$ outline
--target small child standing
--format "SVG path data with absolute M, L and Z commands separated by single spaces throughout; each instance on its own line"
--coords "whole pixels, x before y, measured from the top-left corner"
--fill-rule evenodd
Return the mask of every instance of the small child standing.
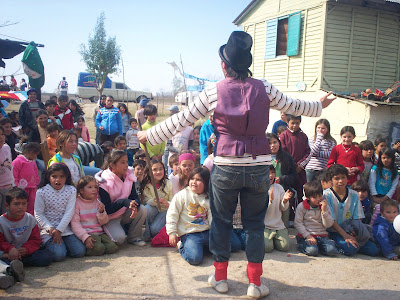
M 146 166 L 145 175 L 141 184 L 141 192 L 143 203 L 145 206 L 147 214 L 146 219 L 146 229 L 143 235 L 145 239 L 149 239 L 157 235 L 166 223 L 166 216 L 168 208 L 173 197 L 171 182 L 167 178 L 162 161 L 153 159 L 150 166 Z M 161 211 L 158 210 L 156 200 L 155 194 L 149 173 L 151 168 L 153 175 L 161 207 Z
M 73 133 L 77 136 L 78 142 L 78 143 L 80 142 L 84 142 L 83 138 L 81 137 L 82 133 L 82 128 L 76 127 L 75 126 L 72 130 Z
M 184 189 L 174 196 L 167 213 L 166 220 L 166 230 L 169 237 L 169 244 L 174 247 L 178 245 L 178 248 L 182 258 L 192 265 L 197 265 L 201 263 L 203 258 L 203 247 L 209 247 L 209 230 L 212 218 L 211 215 L 208 194 L 208 189 L 210 174 L 208 170 L 203 168 L 196 168 L 189 177 L 189 186 Z M 178 244 L 178 237 L 180 237 L 180 241 Z
M 62 125 L 63 129 L 66 130 L 71 130 L 73 127 L 73 116 L 72 112 L 67 105 L 68 105 L 69 99 L 67 95 L 60 95 L 58 99 L 56 108 L 54 114 L 60 118 Z
M 264 222 L 265 226 L 264 234 L 265 248 L 265 252 L 268 253 L 272 251 L 275 248 L 280 251 L 288 252 L 289 248 L 289 236 L 288 231 L 284 224 L 282 220 L 282 211 L 289 209 L 289 199 L 294 196 L 289 190 L 285 193 L 284 189 L 280 184 L 274 183 L 275 179 L 275 168 L 270 164 L 269 179 L 270 177 L 269 203 Z
M 104 204 L 98 200 L 98 187 L 95 179 L 91 176 L 85 176 L 78 181 L 77 186 L 78 195 L 75 206 L 75 213 L 71 221 L 71 228 L 74 233 L 86 246 L 86 256 L 95 256 L 115 253 L 118 249 L 118 247 L 103 230 L 102 225 L 106 224 L 109 220 Z
M 321 119 L 316 122 L 315 127 L 315 133 L 314 137 L 309 139 L 309 145 L 311 150 L 309 158 L 309 162 L 307 163 L 306 170 L 307 182 L 313 181 L 326 167 L 332 148 L 336 145 L 336 141 L 333 138 L 330 133 L 330 124 L 328 120 L 324 119 Z
M 23 190 L 17 187 L 13 187 L 6 195 L 6 204 L 7 212 L 0 217 L 0 249 L 3 253 L 1 259 L 8 264 L 15 260 L 21 260 L 25 266 L 35 266 L 44 267 L 50 265 L 52 261 L 52 254 L 46 249 L 40 249 L 41 240 L 40 237 L 40 232 L 35 218 L 30 214 L 26 213 L 26 209 L 28 204 L 28 194 Z
M 371 206 L 370 201 L 368 195 L 369 192 L 368 185 L 365 181 L 361 180 L 359 180 L 352 184 L 351 189 L 357 192 L 359 197 L 359 199 L 362 205 L 365 217 L 362 221 L 363 223 L 368 224 L 370 223 L 372 215 L 371 214 Z
M 375 239 L 379 245 L 384 256 L 388 259 L 393 260 L 397 260 L 400 255 L 400 234 L 396 232 L 393 226 L 393 222 L 395 218 L 399 213 L 399 209 L 397 204 L 395 200 L 390 199 L 386 199 L 380 204 L 381 210 L 381 215 L 378 216 L 374 223 L 373 228 L 373 234 Z
M 287 152 L 291 155 L 296 165 L 297 178 L 297 182 L 295 184 L 295 188 L 297 192 L 297 199 L 299 203 L 302 201 L 303 193 L 303 185 L 307 182 L 306 177 L 305 168 L 307 164 L 310 153 L 310 149 L 307 136 L 300 128 L 301 116 L 287 115 L 288 127 L 286 131 L 281 134 L 279 138 L 281 142 L 282 149 Z M 294 219 L 294 213 L 296 206 L 294 196 L 290 202 L 290 206 L 293 208 L 290 211 L 290 220 L 293 221 Z
M 338 145 L 333 148 L 327 164 L 327 168 L 329 168 L 334 164 L 339 164 L 347 168 L 348 172 L 348 178 L 347 185 L 350 186 L 357 180 L 357 175 L 363 172 L 364 168 L 364 164 L 362 155 L 361 150 L 357 147 L 353 145 L 353 140 L 355 137 L 355 129 L 351 126 L 346 126 L 341 129 L 340 134 L 342 143 Z
M 71 220 L 74 214 L 74 210 L 76 201 L 76 190 L 72 183 L 71 174 L 67 166 L 62 163 L 53 163 L 47 170 L 43 177 L 36 195 L 35 206 L 35 217 L 38 222 L 41 232 L 41 237 L 44 248 L 50 251 L 53 257 L 53 261 L 63 261 L 67 255 L 74 258 L 83 257 L 86 252 L 86 248 L 82 242 L 75 236 L 71 230 L 70 225 Z
M 33 215 L 34 213 L 34 206 L 36 195 L 36 189 L 40 182 L 39 173 L 35 160 L 41 151 L 40 144 L 34 142 L 30 142 L 24 146 L 22 154 L 17 156 L 17 158 L 12 162 L 13 170 L 13 174 L 15 181 L 15 185 L 23 189 L 28 195 L 28 199 L 27 212 Z
M 88 129 L 85 125 L 85 120 L 83 116 L 79 116 L 77 119 L 77 127 L 82 129 L 81 136 L 83 140 L 83 141 L 91 143 L 90 142 L 90 135 Z
M 126 133 L 127 147 L 128 151 L 134 156 L 137 151 L 138 151 L 140 147 L 140 143 L 137 137 L 138 129 L 138 123 L 136 119 L 134 118 L 129 119 L 130 125 L 129 131 L 128 129 Z
M 363 171 L 360 175 L 360 179 L 363 180 L 368 183 L 369 181 L 370 172 L 373 165 L 374 146 L 372 142 L 368 140 L 367 140 L 360 142 L 359 149 L 361 150 L 364 163 L 364 167 L 365 166 Z
M 300 203 L 296 210 L 295 227 L 298 231 L 297 240 L 297 245 L 300 252 L 310 256 L 316 256 L 320 253 L 329 256 L 334 256 L 338 254 L 338 251 L 333 240 L 329 239 L 327 229 L 333 225 L 334 221 L 330 210 L 326 200 L 323 197 L 323 190 L 321 184 L 317 180 L 306 183 L 304 186 L 304 190 L 306 198 L 302 203 Z
M 6 212 L 5 205 L 5 195 L 12 187 L 14 183 L 14 179 L 12 169 L 12 159 L 10 147 L 5 143 L 5 137 L 4 130 L 0 125 L 0 202 L 1 200 L 0 207 L 0 213 L 2 214 Z
M 125 137 L 126 136 L 119 135 L 121 136 L 117 136 L 114 141 L 115 150 L 120 150 L 125 152 L 128 158 L 128 165 L 131 166 L 132 166 L 134 159 L 133 161 L 133 156 L 131 152 L 127 150 L 127 141 Z
M 157 107 L 153 105 L 150 104 L 145 106 L 144 110 L 144 114 L 147 120 L 144 124 L 141 124 L 142 130 L 144 131 L 149 129 L 157 124 L 156 121 L 157 115 L 158 117 L 157 111 Z M 147 141 L 146 143 L 147 149 L 149 153 L 150 159 L 157 158 L 155 159 L 161 160 L 164 153 L 165 146 L 165 142 L 153 146 Z M 141 145 L 142 149 L 144 149 L 144 145 Z
M 378 137 L 374 142 L 375 154 L 374 152 L 373 162 L 375 166 L 378 163 L 379 155 L 382 150 L 382 149 L 387 148 L 387 139 L 382 137 Z
M 51 157 L 55 155 L 56 153 L 57 148 L 56 144 L 56 140 L 59 134 L 59 127 L 57 124 L 53 123 L 49 123 L 47 127 L 48 136 L 47 137 L 47 146 Z
M 121 114 L 122 126 L 122 131 L 124 136 L 125 136 L 130 127 L 129 123 L 132 116 L 128 109 L 128 107 L 123 103 L 119 103 L 118 106 L 117 106 Z
M 393 149 L 387 148 L 383 148 L 379 153 L 377 165 L 374 165 L 371 170 L 369 181 L 369 186 L 373 202 L 373 206 L 380 203 L 384 200 L 392 198 L 397 188 L 399 181 L 399 173 L 395 164 L 395 153 Z

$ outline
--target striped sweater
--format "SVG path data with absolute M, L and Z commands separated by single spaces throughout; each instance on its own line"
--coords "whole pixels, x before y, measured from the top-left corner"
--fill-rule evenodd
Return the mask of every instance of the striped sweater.
M 75 209 L 75 213 L 71 221 L 71 228 L 74 234 L 84 243 L 87 238 L 91 235 L 100 235 L 104 232 L 101 226 L 107 223 L 109 219 L 105 210 L 102 214 L 98 212 L 100 202 L 96 199 L 97 200 L 90 200 L 82 199 L 79 195 L 76 200 Z
M 160 144 L 183 130 L 187 126 L 194 124 L 196 121 L 209 115 L 214 111 L 217 105 L 217 89 L 216 85 L 207 88 L 201 92 L 191 104 L 184 110 L 174 115 L 146 131 L 148 142 L 152 145 Z M 320 101 L 310 101 L 294 99 L 288 97 L 283 94 L 269 82 L 263 79 L 262 81 L 270 100 L 270 107 L 277 110 L 282 111 L 288 114 L 309 116 L 310 117 L 319 117 L 322 111 L 322 105 Z M 217 165 L 245 165 L 249 166 L 254 165 L 271 164 L 271 155 L 260 155 L 253 159 L 250 154 L 246 154 L 242 157 L 225 157 L 219 156 L 215 157 L 214 162 Z
M 326 168 L 332 148 L 335 146 L 335 142 L 328 140 L 322 138 L 325 137 L 321 134 L 317 134 L 316 138 L 312 137 L 309 138 L 309 146 L 311 150 L 309 157 L 306 159 L 307 165 L 306 169 L 311 170 L 322 170 Z

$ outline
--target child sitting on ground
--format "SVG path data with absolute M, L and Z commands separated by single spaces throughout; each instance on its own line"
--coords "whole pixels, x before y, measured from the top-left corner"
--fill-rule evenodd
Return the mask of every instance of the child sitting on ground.
M 136 160 L 135 160 L 132 166 L 132 167 L 134 170 L 134 174 L 137 178 L 137 180 L 135 183 L 135 187 L 138 197 L 141 198 L 140 187 L 141 182 L 143 181 L 145 168 L 146 166 L 146 161 L 138 159 Z
M 40 182 L 39 173 L 35 160 L 41 151 L 40 144 L 33 142 L 27 144 L 24 146 L 22 154 L 18 156 L 12 163 L 13 167 L 13 174 L 15 181 L 15 185 L 25 190 L 28 195 L 28 199 L 27 212 L 33 215 L 34 213 L 34 206 L 36 195 L 36 189 Z
M 210 174 L 208 170 L 203 168 L 195 168 L 189 177 L 189 185 L 184 189 L 174 196 L 167 213 L 166 231 L 169 236 L 169 242 L 171 246 L 177 246 L 182 257 L 191 265 L 197 265 L 201 263 L 203 258 L 203 251 L 204 247 L 209 247 L 209 230 L 212 219 L 210 209 L 210 205 L 208 195 L 208 189 Z M 178 237 L 180 237 L 180 241 L 178 244 Z
M 0 217 L 0 249 L 3 253 L 1 259 L 8 264 L 15 260 L 21 260 L 25 266 L 33 266 L 44 267 L 50 265 L 52 261 L 52 255 L 50 251 L 46 249 L 40 249 L 41 242 L 40 233 L 36 220 L 31 214 L 25 212 L 28 205 L 28 194 L 23 190 L 17 187 L 13 187 L 6 195 L 6 206 L 7 212 Z
M 45 249 L 49 250 L 52 254 L 53 261 L 63 261 L 67 255 L 74 258 L 83 257 L 86 252 L 86 248 L 82 242 L 73 234 L 70 227 L 70 223 L 74 213 L 76 198 L 76 190 L 72 182 L 71 174 L 68 167 L 63 163 L 55 163 L 50 165 L 43 177 L 36 195 L 35 206 L 35 217 L 38 222 L 41 231 L 40 234 Z
M 48 136 L 47 137 L 47 146 L 51 157 L 55 155 L 56 153 L 57 148 L 56 144 L 56 140 L 59 134 L 59 127 L 57 124 L 53 123 L 49 123 L 47 127 Z
M 126 136 L 119 135 L 121 136 L 117 136 L 114 141 L 115 150 L 119 150 L 123 151 L 127 154 L 128 160 L 128 165 L 131 166 L 132 166 L 133 162 L 133 156 L 131 152 L 127 150 L 127 141 L 125 137 Z
M 13 286 L 16 281 L 18 282 L 22 282 L 24 280 L 25 276 L 25 272 L 23 268 L 23 263 L 19 260 L 14 260 L 9 264 L 5 263 L 4 261 L 0 260 L 0 289 L 6 289 L 9 287 Z
M 118 247 L 103 230 L 102 225 L 106 224 L 109 220 L 104 204 L 99 201 L 98 196 L 98 187 L 95 178 L 91 176 L 84 176 L 78 181 L 77 186 L 78 195 L 75 206 L 75 213 L 71 221 L 71 228 L 74 233 L 86 246 L 86 256 L 95 256 L 115 253 L 118 249 Z
M 184 153 L 179 156 L 179 169 L 178 176 L 171 178 L 171 181 L 174 195 L 186 187 L 188 183 L 188 179 L 195 167 L 195 158 L 193 154 L 189 153 Z
M 81 138 L 82 136 L 83 141 L 91 143 L 90 142 L 90 135 L 88 129 L 85 125 L 85 120 L 83 116 L 79 116 L 77 119 L 77 127 L 82 129 L 81 134 Z
M 174 177 L 177 177 L 177 180 L 180 180 L 178 179 L 179 165 L 179 156 L 178 154 L 174 154 L 170 156 L 169 161 L 169 166 L 173 173 L 169 174 L 168 179 L 172 182 L 174 179 Z
M 370 256 L 377 256 L 379 252 L 378 247 L 368 239 L 361 247 L 359 244 L 356 237 L 349 234 L 341 228 L 346 220 L 361 220 L 365 217 L 364 215 L 362 206 L 356 191 L 354 191 L 347 187 L 348 177 L 349 172 L 347 168 L 339 164 L 333 164 L 328 170 L 333 185 L 331 189 L 324 190 L 324 195 L 327 200 L 334 222 L 331 229 L 333 230 L 329 235 L 330 238 L 335 241 L 340 254 L 350 256 L 354 255 L 358 252 Z
M 399 209 L 397 204 L 395 200 L 389 199 L 385 199 L 380 205 L 381 211 L 381 215 L 378 216 L 374 223 L 373 228 L 373 235 L 375 239 L 379 245 L 384 256 L 389 259 L 393 260 L 397 260 L 400 255 L 400 234 L 396 232 L 393 226 L 393 222 L 396 217 L 399 213 Z
M 331 256 L 338 254 L 338 251 L 333 240 L 329 239 L 327 229 L 332 226 L 334 222 L 327 202 L 323 197 L 323 190 L 321 184 L 316 180 L 304 184 L 304 191 L 306 198 L 296 209 L 295 226 L 298 232 L 297 238 L 297 246 L 300 252 L 310 256 L 316 256 L 320 253 L 324 255 Z
M 351 189 L 357 192 L 359 197 L 359 199 L 362 205 L 365 217 L 362 221 L 363 223 L 368 224 L 370 223 L 371 219 L 371 208 L 370 201 L 368 195 L 369 192 L 368 185 L 365 181 L 361 180 L 359 180 L 352 184 Z
M 269 203 L 264 222 L 265 224 L 264 236 L 265 246 L 265 252 L 267 253 L 271 252 L 274 248 L 278 250 L 287 252 L 289 249 L 289 236 L 288 231 L 284 224 L 282 220 L 282 211 L 289 209 L 289 199 L 293 197 L 293 193 L 289 190 L 285 192 L 283 188 L 280 184 L 274 183 L 275 179 L 275 168 L 270 164 L 269 179 L 270 177 Z
M 153 159 L 151 162 L 151 166 L 146 166 L 145 175 L 141 184 L 141 191 L 142 201 L 145 206 L 147 214 L 146 219 L 146 228 L 143 237 L 147 240 L 157 235 L 165 225 L 167 211 L 173 196 L 171 183 L 167 178 L 162 161 Z M 150 171 L 150 167 L 153 173 L 153 177 L 156 185 L 160 203 L 161 211 L 158 209 L 155 194 L 149 173 Z
M 0 213 L 2 214 L 6 212 L 5 205 L 5 195 L 12 187 L 14 183 L 14 179 L 12 169 L 12 157 L 10 148 L 5 142 L 5 137 L 4 130 L 0 125 L 0 202 L 1 200 L 0 207 Z

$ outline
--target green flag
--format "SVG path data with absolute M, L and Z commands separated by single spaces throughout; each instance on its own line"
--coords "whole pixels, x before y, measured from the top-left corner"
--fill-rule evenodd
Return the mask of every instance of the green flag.
M 29 82 L 30 86 L 36 89 L 40 90 L 43 85 L 44 85 L 45 81 L 44 70 L 44 66 L 43 64 L 35 43 L 32 41 L 26 48 L 22 60 L 24 71 L 29 77 Z

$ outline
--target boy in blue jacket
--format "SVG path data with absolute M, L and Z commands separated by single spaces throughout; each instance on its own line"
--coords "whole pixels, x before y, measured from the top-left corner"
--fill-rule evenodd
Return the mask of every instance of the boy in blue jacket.
M 380 210 L 381 214 L 377 218 L 374 223 L 373 228 L 373 235 L 380 247 L 382 252 L 385 257 L 391 260 L 398 260 L 400 253 L 400 234 L 395 231 L 393 224 L 394 219 L 399 213 L 399 209 L 395 200 L 388 199 L 383 201 L 380 205 Z
M 122 117 L 119 109 L 113 106 L 114 98 L 111 96 L 107 96 L 105 106 L 100 109 L 97 114 L 95 123 L 96 127 L 101 131 L 100 140 L 100 145 L 107 141 L 114 143 L 115 138 L 120 135 L 123 135 L 122 128 Z

